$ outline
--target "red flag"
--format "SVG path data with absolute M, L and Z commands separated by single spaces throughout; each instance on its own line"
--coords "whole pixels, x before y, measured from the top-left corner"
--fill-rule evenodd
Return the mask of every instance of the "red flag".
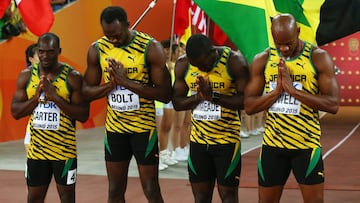
M 54 15 L 51 7 L 50 0 L 16 0 L 16 3 L 21 14 L 24 22 L 28 29 L 34 34 L 38 36 L 39 36 L 49 31 L 54 21 Z
M 11 0 L 0 0 L 0 19 L 3 17 L 6 11 L 10 4 Z
M 202 8 L 198 7 L 192 0 L 191 4 L 191 8 L 192 24 L 193 25 L 198 29 L 201 33 L 202 34 L 206 35 L 207 27 L 206 18 L 205 13 L 200 9 Z
M 191 5 L 191 0 L 177 0 L 176 3 L 175 8 L 174 27 L 174 34 L 180 36 L 181 36 L 184 34 L 185 30 L 189 25 L 189 9 Z
M 227 36 L 214 22 L 213 27 L 213 41 L 218 45 L 224 45 L 226 43 L 227 39 Z

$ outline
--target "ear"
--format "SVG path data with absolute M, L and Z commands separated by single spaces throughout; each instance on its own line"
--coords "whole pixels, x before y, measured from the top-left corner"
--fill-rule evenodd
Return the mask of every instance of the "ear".
M 62 50 L 63 49 L 59 48 L 59 54 L 61 54 Z

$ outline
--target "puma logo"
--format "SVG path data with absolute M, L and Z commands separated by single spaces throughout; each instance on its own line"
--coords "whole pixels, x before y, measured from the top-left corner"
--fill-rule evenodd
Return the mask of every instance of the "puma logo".
M 301 64 L 298 62 L 297 61 L 296 65 L 300 66 L 303 70 L 304 68 L 305 63 Z
M 130 56 L 126 57 L 134 62 L 134 60 L 135 62 L 134 57 Z
M 320 171 L 319 170 L 318 175 L 323 177 L 324 179 L 324 173 Z

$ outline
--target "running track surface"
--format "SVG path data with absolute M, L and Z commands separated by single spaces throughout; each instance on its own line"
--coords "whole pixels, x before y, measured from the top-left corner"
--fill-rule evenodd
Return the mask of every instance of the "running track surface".
M 336 115 L 326 114 L 321 120 L 323 134 L 321 140 L 323 148 L 323 154 L 325 166 L 325 203 L 360 203 L 360 114 L 360 107 L 341 107 L 339 111 Z M 259 149 L 256 148 L 243 154 L 242 159 L 242 165 L 241 182 L 239 190 L 239 198 L 241 203 L 257 203 L 257 173 L 256 165 Z M 78 175 L 76 194 L 76 199 L 78 203 L 105 203 L 107 200 L 107 180 L 106 176 L 83 175 Z M 26 186 L 23 171 L 0 170 L 0 203 L 15 203 L 26 202 Z M 194 202 L 190 186 L 188 180 L 178 179 L 160 179 L 161 188 L 164 199 L 166 203 L 183 203 Z M 147 202 L 142 192 L 141 186 L 138 178 L 129 178 L 126 199 L 130 203 L 143 203 Z M 292 175 L 286 185 L 281 201 L 283 203 L 302 203 L 301 194 Z M 46 203 L 60 202 L 57 194 L 55 185 L 52 180 L 46 199 Z M 215 187 L 213 202 L 221 202 Z

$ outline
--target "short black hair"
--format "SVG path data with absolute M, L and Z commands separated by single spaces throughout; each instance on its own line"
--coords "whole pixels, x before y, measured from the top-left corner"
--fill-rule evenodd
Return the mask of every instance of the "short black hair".
M 213 47 L 213 45 L 210 39 L 204 35 L 202 34 L 194 34 L 187 40 L 186 49 L 186 53 L 187 57 L 192 58 L 196 58 L 201 56 L 201 55 L 210 53 Z
M 127 18 L 127 14 L 125 10 L 121 7 L 117 6 L 109 6 L 103 10 L 100 16 L 100 23 L 104 22 L 103 21 L 109 24 L 110 23 L 114 22 L 116 20 L 124 24 L 129 25 L 128 19 Z
M 34 57 L 34 56 L 37 51 L 37 43 L 32 43 L 34 44 L 29 45 L 25 51 L 26 62 L 27 66 L 30 66 L 31 64 L 30 60 L 29 62 L 29 57 Z
M 56 45 L 57 45 L 57 48 L 60 48 L 60 39 L 56 34 L 49 32 L 47 33 L 46 33 L 42 35 L 38 38 L 38 45 L 40 41 L 44 39 L 49 39 L 54 40 Z

